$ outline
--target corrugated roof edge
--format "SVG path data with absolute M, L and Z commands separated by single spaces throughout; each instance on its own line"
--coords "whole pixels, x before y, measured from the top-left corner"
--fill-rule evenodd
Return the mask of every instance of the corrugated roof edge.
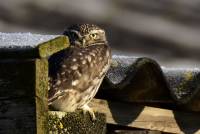
M 113 58 L 112 64 L 104 80 L 100 90 L 97 97 L 101 98 L 119 100 L 123 101 L 143 103 L 147 103 L 171 104 L 177 106 L 181 106 L 181 108 L 185 108 L 192 111 L 200 111 L 200 69 L 196 68 L 166 68 L 162 67 L 154 60 L 149 58 L 143 57 L 140 58 L 136 57 L 130 57 L 114 55 Z

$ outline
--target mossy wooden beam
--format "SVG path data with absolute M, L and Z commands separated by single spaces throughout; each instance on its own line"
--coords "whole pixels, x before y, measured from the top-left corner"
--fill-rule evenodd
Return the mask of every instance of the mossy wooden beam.
M 36 113 L 36 128 L 37 134 L 44 134 L 48 133 L 48 125 L 47 127 L 48 121 L 48 113 L 47 115 L 48 109 L 48 103 L 47 98 L 48 98 L 47 94 L 48 88 L 48 63 L 47 59 L 36 59 L 35 62 L 35 95 Z
M 67 37 L 65 36 L 60 36 L 53 38 L 45 42 L 39 43 L 36 47 L 32 47 L 27 44 L 27 47 L 19 48 L 7 48 L 5 45 L 5 48 L 1 48 L 0 51 L 0 59 L 28 59 L 43 58 L 48 57 L 55 53 L 68 47 L 69 45 L 69 41 Z
M 85 114 L 84 115 L 82 111 L 78 111 L 70 113 L 63 112 L 57 111 L 49 111 L 49 119 L 48 123 L 49 129 L 49 134 L 106 134 L 106 118 L 104 114 L 100 113 L 95 113 L 96 117 L 96 120 L 93 121 L 88 113 Z
M 53 54 L 66 48 L 69 46 L 69 41 L 67 37 L 65 36 L 60 36 L 56 38 L 43 43 L 39 44 L 36 48 L 38 55 L 38 57 L 43 58 L 48 57 Z
M 32 134 L 43 134 L 47 133 L 47 113 L 48 109 L 47 104 L 47 99 L 48 83 L 47 79 L 48 73 L 48 61 L 45 59 L 36 59 L 34 60 L 0 60 L 0 119 L 0 133 L 5 134 L 27 134 L 25 133 Z

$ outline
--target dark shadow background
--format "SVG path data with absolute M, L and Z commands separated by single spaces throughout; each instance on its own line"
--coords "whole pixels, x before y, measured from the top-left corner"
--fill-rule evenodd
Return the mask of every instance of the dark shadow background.
M 165 1 L 155 0 L 97 0 L 75 0 L 71 1 L 61 0 L 56 1 L 42 0 L 21 0 L 17 1 L 13 0 L 1 0 L 0 9 L 0 32 L 28 32 L 42 34 L 61 34 L 65 27 L 75 23 L 94 23 L 99 25 L 106 29 L 109 41 L 112 47 L 113 51 L 119 54 L 140 56 L 145 56 L 156 59 L 161 64 L 168 67 L 198 67 L 200 64 L 200 54 L 199 56 L 200 48 L 200 1 L 192 0 L 169 0 Z

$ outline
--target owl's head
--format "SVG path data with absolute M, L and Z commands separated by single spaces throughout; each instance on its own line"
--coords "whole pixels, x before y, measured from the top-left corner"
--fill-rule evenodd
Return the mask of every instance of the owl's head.
M 85 47 L 93 45 L 96 45 L 107 44 L 107 40 L 106 38 L 105 31 L 99 27 L 93 24 L 75 24 L 77 25 L 73 25 L 66 30 L 65 30 L 63 34 L 69 37 L 69 38 L 71 45 L 77 46 L 80 47 Z

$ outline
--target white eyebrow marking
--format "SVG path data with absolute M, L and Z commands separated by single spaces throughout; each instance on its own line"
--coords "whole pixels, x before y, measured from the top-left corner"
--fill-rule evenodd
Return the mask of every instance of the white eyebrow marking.
M 105 33 L 105 31 L 100 29 L 96 30 L 91 30 L 90 32 L 91 34 L 96 33 Z

